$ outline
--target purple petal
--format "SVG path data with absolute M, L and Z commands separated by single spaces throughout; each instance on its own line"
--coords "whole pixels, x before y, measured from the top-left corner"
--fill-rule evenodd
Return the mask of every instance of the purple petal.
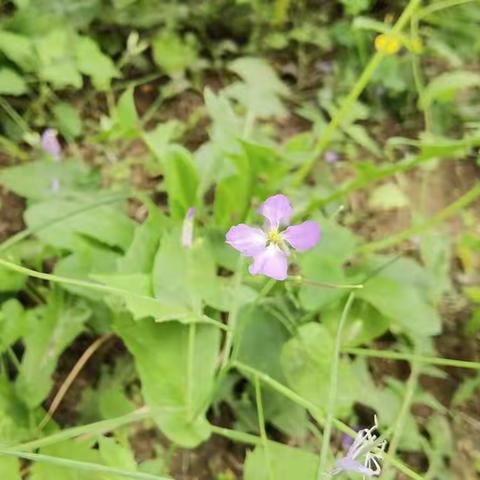
M 286 225 L 289 223 L 292 212 L 292 208 L 288 199 L 285 195 L 278 194 L 268 198 L 259 208 L 259 213 L 263 215 L 268 220 L 270 228 L 274 229 L 278 229 L 281 224 Z
M 348 457 L 344 457 L 336 461 L 336 469 L 335 473 L 339 473 L 343 471 L 352 472 L 365 475 L 366 476 L 371 477 L 375 474 L 371 469 Z
M 259 227 L 252 227 L 245 224 L 240 224 L 230 228 L 226 235 L 226 242 L 245 256 L 254 256 L 265 249 L 267 241 L 267 236 Z
M 277 280 L 285 280 L 287 277 L 288 264 L 287 259 L 287 254 L 275 245 L 270 245 L 261 252 L 254 256 L 254 262 L 249 268 L 250 273 L 253 275 L 262 274 Z
M 41 137 L 41 144 L 44 151 L 51 155 L 55 160 L 60 160 L 61 154 L 61 147 L 59 142 L 57 138 L 57 131 L 51 128 L 47 128 L 43 133 Z
M 320 241 L 320 227 L 315 221 L 306 221 L 300 224 L 288 227 L 282 234 L 283 238 L 294 248 L 299 251 L 304 251 L 312 248 Z

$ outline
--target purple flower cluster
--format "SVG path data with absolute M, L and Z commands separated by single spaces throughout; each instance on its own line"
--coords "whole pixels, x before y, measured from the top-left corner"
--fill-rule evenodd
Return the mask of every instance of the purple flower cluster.
M 290 247 L 298 251 L 305 251 L 314 247 L 320 241 L 320 227 L 315 221 L 306 221 L 297 225 L 289 225 L 293 210 L 287 197 L 281 193 L 268 198 L 259 208 L 259 212 L 265 219 L 264 229 L 243 224 L 231 227 L 226 236 L 226 242 L 246 257 L 251 257 L 253 261 L 249 268 L 250 273 L 254 275 L 262 274 L 277 280 L 283 280 L 287 279 L 288 263 L 288 257 L 290 253 Z M 289 226 L 284 230 L 280 230 L 280 226 Z

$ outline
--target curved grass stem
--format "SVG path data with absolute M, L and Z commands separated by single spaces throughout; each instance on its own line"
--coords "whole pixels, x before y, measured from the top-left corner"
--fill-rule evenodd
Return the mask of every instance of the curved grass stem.
M 330 441 L 335 408 L 335 404 L 338 388 L 338 373 L 340 356 L 342 333 L 355 295 L 352 291 L 348 297 L 339 322 L 336 335 L 335 346 L 332 353 L 330 373 L 330 380 L 326 418 L 324 426 L 319 464 L 317 474 L 317 479 L 320 480 L 326 470 L 328 455 L 330 448 Z

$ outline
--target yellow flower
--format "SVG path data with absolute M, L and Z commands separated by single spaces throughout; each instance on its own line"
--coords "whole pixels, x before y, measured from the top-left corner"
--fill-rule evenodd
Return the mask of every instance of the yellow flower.
M 400 40 L 396 37 L 392 35 L 388 34 L 379 34 L 375 39 L 375 47 L 377 51 L 384 53 L 388 55 L 393 55 L 397 53 L 401 48 L 401 44 Z

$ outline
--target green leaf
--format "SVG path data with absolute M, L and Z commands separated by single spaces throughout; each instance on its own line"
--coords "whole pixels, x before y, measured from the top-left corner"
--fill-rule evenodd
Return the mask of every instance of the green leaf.
M 298 329 L 297 335 L 286 343 L 282 351 L 281 360 L 283 371 L 289 385 L 299 394 L 321 408 L 326 408 L 327 404 L 331 372 L 331 362 L 334 345 L 334 339 L 325 326 L 313 322 L 304 325 Z M 349 414 L 354 403 L 357 399 L 359 386 L 350 365 L 348 359 L 340 359 L 338 377 L 338 389 L 335 407 L 336 416 L 343 416 Z
M 8 68 L 0 68 L 0 94 L 11 95 L 17 96 L 22 95 L 28 92 L 28 87 L 23 77 L 13 70 Z
M 390 323 L 390 319 L 383 315 L 368 303 L 356 300 L 352 306 L 344 326 L 342 337 L 343 344 L 346 346 L 356 346 L 366 344 L 379 337 L 388 330 Z M 334 308 L 323 311 L 321 315 L 322 323 L 328 328 L 332 335 L 335 335 L 342 309 L 340 305 Z
M 32 412 L 28 410 L 15 393 L 13 383 L 3 375 L 0 378 L 0 443 L 2 446 L 7 445 L 15 445 L 31 437 L 32 434 L 31 429 Z
M 0 456 L 0 477 L 4 480 L 21 480 L 20 469 L 20 461 L 16 458 L 12 457 Z
M 6 57 L 17 65 L 23 70 L 27 72 L 35 71 L 37 64 L 37 60 L 33 41 L 28 37 L 4 30 L 0 30 L 0 50 Z
M 83 242 L 83 244 L 71 254 L 57 261 L 53 273 L 56 275 L 88 281 L 93 274 L 106 274 L 116 272 L 116 263 L 120 257 L 118 253 L 107 248 L 87 242 Z M 66 284 L 61 287 L 78 295 L 86 297 L 92 300 L 102 300 L 106 294 L 87 288 Z
M 78 335 L 83 329 L 86 321 L 91 315 L 90 309 L 79 303 L 70 305 L 63 294 L 52 292 L 49 297 L 47 305 L 29 311 L 29 322 L 28 332 L 24 337 L 25 351 L 16 382 L 16 390 L 18 395 L 26 405 L 32 408 L 37 407 L 48 395 L 53 383 L 51 376 L 56 368 L 58 358 L 65 349 Z
M 143 223 L 135 228 L 133 240 L 128 249 L 124 257 L 121 258 L 118 263 L 118 273 L 149 273 L 152 271 L 155 255 L 158 249 L 160 238 L 166 225 L 166 218 L 155 205 L 148 206 L 149 212 L 148 218 Z
M 115 320 L 115 328 L 134 358 L 141 382 L 143 395 L 147 404 L 151 407 L 172 407 L 180 410 L 164 411 L 155 416 L 155 421 L 164 434 L 177 444 L 191 448 L 206 440 L 210 434 L 210 428 L 204 414 L 208 406 L 207 400 L 212 392 L 218 352 L 220 344 L 220 331 L 215 327 L 204 325 L 183 325 L 175 322 L 160 324 L 147 320 L 137 323 L 125 316 L 118 316 Z M 189 360 L 189 337 L 192 333 L 192 356 Z
M 69 104 L 65 102 L 59 102 L 53 106 L 52 111 L 56 121 L 56 126 L 62 135 L 66 138 L 71 141 L 81 135 L 83 126 L 82 125 L 82 120 L 77 110 Z
M 27 325 L 25 312 L 21 303 L 16 299 L 10 299 L 1 304 L 0 317 L 0 354 L 8 348 L 27 332 Z
M 21 290 L 24 286 L 26 282 L 26 276 L 22 274 L 12 271 L 4 267 L 0 267 L 0 292 L 13 292 Z M 20 257 L 18 253 L 10 250 L 4 258 L 9 261 L 13 263 L 20 263 Z
M 256 447 L 252 452 L 248 452 L 244 468 L 244 480 L 269 480 L 273 478 L 285 480 L 313 480 L 317 478 L 316 474 L 318 467 L 318 457 L 312 453 L 306 451 L 271 442 L 268 445 L 268 456 L 262 447 Z
M 371 304 L 380 312 L 392 321 L 391 325 L 394 330 L 402 331 L 412 336 L 431 336 L 441 332 L 441 320 L 437 312 L 429 302 L 428 276 L 413 260 L 401 259 L 368 280 L 365 284 L 363 289 L 359 290 L 357 296 Z M 373 271 L 377 266 L 386 263 L 378 261 L 371 265 L 370 270 Z
M 245 57 L 232 61 L 229 66 L 229 69 L 238 75 L 244 82 L 236 82 L 228 86 L 225 90 L 226 94 L 243 104 L 245 109 L 260 118 L 283 115 L 286 111 L 281 99 L 289 95 L 289 89 L 278 77 L 276 73 L 270 65 L 264 60 L 260 58 L 250 57 Z
M 52 179 L 58 179 L 61 191 L 79 190 L 81 186 L 90 180 L 88 168 L 81 162 L 77 161 L 59 162 L 45 161 L 36 161 L 4 168 L 0 173 L 0 181 L 6 188 L 20 196 L 35 200 L 47 199 L 52 198 Z
M 75 53 L 75 49 L 71 47 L 75 45 L 77 38 L 75 33 L 65 29 L 57 28 L 50 31 L 44 36 L 39 38 L 35 43 L 40 61 L 39 76 L 45 81 L 51 82 L 55 88 L 61 88 L 71 86 L 78 88 L 82 88 L 83 82 L 82 77 L 76 64 Z
M 197 168 L 191 155 L 187 150 L 179 146 L 171 146 L 168 150 L 163 163 L 165 180 L 170 210 L 171 213 L 174 218 L 183 218 L 185 216 L 188 209 L 197 203 L 197 193 L 199 180 Z
M 51 480 L 55 479 L 70 480 L 118 480 L 118 477 L 104 474 L 100 475 L 91 472 L 74 469 L 64 466 L 60 466 L 50 463 L 43 463 L 37 462 L 32 465 L 30 480 Z M 63 442 L 40 449 L 40 454 L 72 460 L 92 463 L 101 464 L 101 457 L 99 451 L 92 447 L 93 440 L 80 442 L 72 440 L 68 440 Z
M 137 321 L 151 316 L 158 322 L 173 320 L 185 321 L 192 320 L 193 314 L 191 310 L 182 305 L 176 303 L 166 296 L 160 300 L 153 297 L 152 293 L 151 278 L 146 274 L 139 273 L 131 274 L 91 275 L 91 278 L 109 286 L 124 290 L 120 293 L 115 293 L 115 297 L 120 297 L 125 303 L 126 307 Z
M 455 92 L 462 89 L 480 86 L 480 74 L 473 72 L 457 70 L 457 71 L 443 73 L 435 77 L 426 87 L 420 99 L 420 108 L 424 109 L 429 107 L 434 101 L 443 100 L 451 100 Z
M 153 38 L 152 43 L 153 56 L 154 62 L 166 72 L 169 76 L 175 76 L 183 73 L 194 65 L 197 59 L 197 45 L 195 37 L 190 34 L 182 38 L 174 32 L 163 30 L 160 34 Z
M 125 250 L 131 242 L 134 228 L 134 222 L 118 209 L 111 206 L 101 206 L 75 215 L 39 231 L 37 235 L 43 242 L 60 248 L 64 248 L 72 251 L 82 249 L 85 241 L 82 236 L 112 247 L 118 247 Z M 27 224 L 30 228 L 34 228 L 66 214 L 78 210 L 84 205 L 83 201 L 55 198 L 51 200 L 34 204 L 27 209 L 24 216 Z
M 106 56 L 100 49 L 97 43 L 93 39 L 83 36 L 78 38 L 78 40 L 75 45 L 75 52 L 78 69 L 84 74 L 89 75 L 92 79 L 93 84 L 97 90 L 104 91 L 110 89 L 111 80 L 121 76 L 110 57 Z
M 98 444 L 100 456 L 104 464 L 116 468 L 120 468 L 124 470 L 133 472 L 137 471 L 137 464 L 132 451 L 128 446 L 128 442 L 126 445 L 122 445 L 113 439 L 108 437 L 100 436 Z M 124 480 L 124 476 L 109 475 L 110 480 Z
M 369 200 L 369 206 L 374 209 L 385 210 L 396 208 L 402 208 L 409 205 L 409 199 L 401 189 L 393 182 L 389 182 L 374 189 Z
M 343 266 L 351 257 L 354 253 L 357 241 L 355 237 L 350 231 L 331 222 L 320 221 L 322 236 L 320 243 L 314 249 L 299 256 L 300 271 L 303 278 L 314 281 L 337 284 L 348 283 Z M 305 283 L 300 286 L 299 296 L 302 306 L 308 310 L 316 310 L 336 302 L 345 295 L 345 290 L 321 287 Z

